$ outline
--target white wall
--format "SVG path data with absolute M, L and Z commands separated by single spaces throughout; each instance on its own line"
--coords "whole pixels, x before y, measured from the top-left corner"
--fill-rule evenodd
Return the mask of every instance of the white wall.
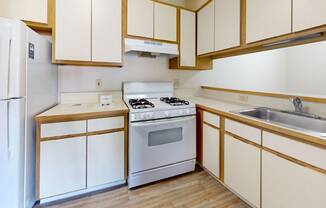
M 214 60 L 214 70 L 206 71 L 176 71 L 168 69 L 168 56 L 160 56 L 154 59 L 148 58 L 141 58 L 134 54 L 127 54 L 125 58 L 125 66 L 122 68 L 106 68 L 86 67 L 64 66 L 59 66 L 60 86 L 60 92 L 79 92 L 102 91 L 121 90 L 121 85 L 123 81 L 154 81 L 158 80 L 167 81 L 179 80 L 180 84 L 180 88 L 198 88 L 203 85 L 225 88 L 271 92 L 278 92 L 326 96 L 326 84 L 325 80 L 326 74 L 326 42 L 320 42 L 306 45 L 251 54 Z M 95 83 L 96 79 L 102 79 L 103 86 L 102 89 L 96 89 Z
M 90 67 L 63 66 L 59 66 L 59 76 L 60 80 L 59 87 L 60 92 L 83 92 L 102 91 L 121 90 L 122 82 L 125 81 L 173 81 L 173 71 L 168 69 L 168 58 L 165 56 L 159 56 L 156 58 L 142 58 L 135 54 L 127 54 L 125 57 L 125 66 L 121 68 Z M 99 89 L 96 88 L 96 79 L 101 79 L 103 88 Z
M 247 90 L 260 91 L 266 91 L 281 92 L 286 89 L 286 50 L 275 50 L 262 53 L 258 53 L 239 56 L 214 60 L 214 70 L 201 72 L 179 72 L 175 75 L 180 79 L 181 87 L 186 88 L 205 85 L 226 88 Z

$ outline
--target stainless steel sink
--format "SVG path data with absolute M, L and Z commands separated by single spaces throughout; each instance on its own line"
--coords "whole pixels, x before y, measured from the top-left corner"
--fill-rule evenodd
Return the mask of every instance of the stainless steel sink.
M 231 111 L 234 113 L 254 118 L 262 120 L 266 122 L 274 123 L 283 126 L 299 130 L 322 137 L 326 137 L 326 119 L 319 116 L 314 115 L 310 114 L 285 111 L 277 110 L 269 108 L 261 107 L 262 108 L 257 108 L 235 111 Z

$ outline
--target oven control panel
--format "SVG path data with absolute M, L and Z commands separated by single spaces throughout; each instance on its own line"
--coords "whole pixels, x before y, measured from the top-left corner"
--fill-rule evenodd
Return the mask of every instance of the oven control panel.
M 130 122 L 142 121 L 159 119 L 172 118 L 176 117 L 187 116 L 196 115 L 196 109 L 194 108 L 184 108 L 186 109 L 167 110 L 158 111 L 148 112 L 131 113 L 130 116 Z

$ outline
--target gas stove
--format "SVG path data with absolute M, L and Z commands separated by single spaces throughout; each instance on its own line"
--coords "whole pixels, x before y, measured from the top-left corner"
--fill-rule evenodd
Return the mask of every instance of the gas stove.
M 129 153 L 129 164 L 128 187 L 132 188 L 166 178 L 192 171 L 195 169 L 196 159 L 196 112 L 195 105 L 189 101 L 174 97 L 173 98 L 174 90 L 172 82 L 125 82 L 123 85 L 123 94 L 124 100 L 129 109 Z
M 128 107 L 130 112 L 130 122 L 149 121 L 147 120 L 166 119 L 187 116 L 191 116 L 196 114 L 195 104 L 188 101 L 173 96 L 174 92 L 173 83 L 171 82 L 125 82 L 123 86 L 124 95 L 124 100 Z

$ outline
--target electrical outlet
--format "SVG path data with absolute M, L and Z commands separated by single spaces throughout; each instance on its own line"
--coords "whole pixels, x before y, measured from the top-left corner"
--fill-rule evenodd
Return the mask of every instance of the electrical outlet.
M 102 89 L 102 80 L 101 79 L 97 79 L 96 82 L 96 89 Z
M 249 100 L 248 95 L 239 95 L 239 101 L 244 102 L 248 102 L 248 98 Z

